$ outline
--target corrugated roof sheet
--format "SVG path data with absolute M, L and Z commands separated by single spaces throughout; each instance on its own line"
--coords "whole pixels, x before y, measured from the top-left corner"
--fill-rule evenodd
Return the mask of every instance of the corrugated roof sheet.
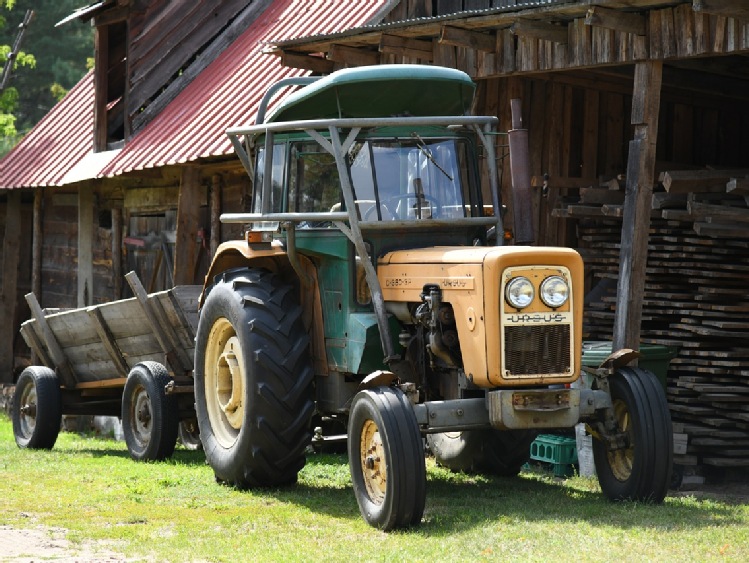
M 231 154 L 233 150 L 225 132 L 228 127 L 253 123 L 260 99 L 270 85 L 283 78 L 308 74 L 302 70 L 283 67 L 278 57 L 261 52 L 271 38 L 308 36 L 338 32 L 368 23 L 381 12 L 388 0 L 276 0 L 248 28 L 244 33 L 204 70 L 159 114 L 97 173 L 88 166 L 98 161 L 89 157 L 93 149 L 93 110 L 94 104 L 93 73 L 87 74 L 0 163 L 0 189 L 62 185 L 71 179 L 81 180 L 80 170 L 90 170 L 91 177 L 111 177 L 132 171 L 194 161 L 201 158 Z M 77 166 L 87 156 L 86 166 Z M 67 174 L 76 167 L 76 174 Z
M 228 154 L 234 152 L 225 131 L 228 127 L 252 123 L 262 96 L 270 85 L 283 78 L 308 74 L 302 70 L 283 67 L 279 58 L 261 53 L 269 38 L 281 36 L 312 35 L 339 31 L 366 23 L 384 6 L 386 0 L 277 0 L 259 16 L 247 30 L 191 83 L 119 153 L 109 165 L 102 170 L 101 176 L 113 176 L 136 170 L 188 162 L 201 158 Z
M 82 80 L 69 91 L 65 98 L 53 107 L 45 116 L 0 162 L 0 189 L 6 189 L 26 187 L 59 186 L 67 172 L 93 151 L 94 99 L 93 72 L 89 72 Z

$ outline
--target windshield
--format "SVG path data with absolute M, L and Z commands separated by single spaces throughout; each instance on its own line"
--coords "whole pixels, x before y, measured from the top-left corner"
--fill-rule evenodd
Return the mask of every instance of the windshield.
M 480 215 L 478 202 L 472 202 L 469 195 L 468 144 L 465 139 L 453 138 L 429 139 L 413 133 L 408 137 L 357 141 L 352 144 L 346 158 L 360 220 L 365 221 L 422 220 L 433 218 L 449 219 Z M 302 212 L 341 211 L 345 209 L 334 158 L 314 141 L 291 141 L 288 147 L 288 166 L 284 167 L 287 175 L 287 212 Z M 271 209 L 283 212 L 281 201 L 274 193 Z M 260 211 L 259 199 L 255 199 L 254 209 Z M 260 155 L 256 170 L 262 170 Z M 274 166 L 274 186 L 276 186 L 276 170 Z M 274 164 L 279 156 L 274 153 Z

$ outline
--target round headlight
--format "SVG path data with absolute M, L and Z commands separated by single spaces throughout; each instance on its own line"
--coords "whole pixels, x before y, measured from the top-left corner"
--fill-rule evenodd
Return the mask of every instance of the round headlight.
M 543 281 L 540 287 L 540 296 L 542 300 L 548 307 L 557 308 L 563 305 L 567 300 L 569 296 L 569 287 L 566 281 L 561 276 L 550 276 Z
M 506 287 L 506 301 L 513 307 L 520 309 L 526 307 L 534 300 L 534 288 L 530 280 L 524 277 L 517 277 L 510 281 Z

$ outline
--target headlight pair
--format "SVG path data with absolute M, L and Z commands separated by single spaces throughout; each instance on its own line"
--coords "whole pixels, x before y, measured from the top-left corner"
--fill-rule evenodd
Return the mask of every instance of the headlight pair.
M 540 284 L 540 297 L 544 304 L 551 308 L 558 308 L 565 304 L 569 297 L 569 286 L 565 280 L 560 276 L 549 276 Z M 513 278 L 506 286 L 505 295 L 508 304 L 517 309 L 525 308 L 533 302 L 535 295 L 535 288 L 532 282 L 524 276 Z

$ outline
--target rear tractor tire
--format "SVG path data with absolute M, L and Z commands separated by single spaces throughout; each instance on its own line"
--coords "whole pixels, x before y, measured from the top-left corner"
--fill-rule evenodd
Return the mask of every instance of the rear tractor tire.
M 399 390 L 386 387 L 379 387 L 374 389 L 361 391 L 354 397 L 350 413 L 348 431 L 348 454 L 353 488 L 362 516 L 368 524 L 384 531 L 410 527 L 420 523 L 424 510 L 426 491 L 426 474 L 423 444 L 418 424 L 412 408 L 405 395 Z
M 306 463 L 305 451 L 312 438 L 310 422 L 314 411 L 312 386 L 313 372 L 309 351 L 309 338 L 302 323 L 302 310 L 293 287 L 268 271 L 255 269 L 241 269 L 220 274 L 212 286 L 203 306 L 197 331 L 194 375 L 196 407 L 200 436 L 208 462 L 213 469 L 217 480 L 239 488 L 268 487 L 295 483 L 299 472 Z
M 12 419 L 15 441 L 19 447 L 33 449 L 52 449 L 59 434 L 62 418 L 62 396 L 58 379 L 54 371 L 49 368 L 41 366 L 30 366 L 23 370 L 16 384 L 13 398 Z
M 665 393 L 658 379 L 651 372 L 639 368 L 625 367 L 617 370 L 609 379 L 609 383 L 618 431 L 626 434 L 627 445 L 623 448 L 609 450 L 602 440 L 593 440 L 593 451 L 597 475 L 604 495 L 612 501 L 628 500 L 659 503 L 663 501 L 671 482 L 671 473 L 673 462 L 672 431 L 671 420 Z
M 177 401 L 173 395 L 167 395 L 165 389 L 170 380 L 170 376 L 164 366 L 156 362 L 145 361 L 135 365 L 128 374 L 122 397 L 122 425 L 126 444 L 131 457 L 137 461 L 159 461 L 171 457 L 175 448 L 179 423 Z

